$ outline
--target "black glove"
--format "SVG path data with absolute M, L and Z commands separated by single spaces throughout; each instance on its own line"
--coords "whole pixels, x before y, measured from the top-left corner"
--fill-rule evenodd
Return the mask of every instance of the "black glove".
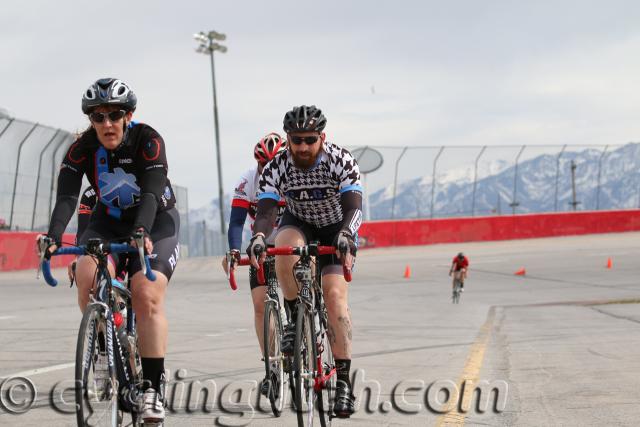
M 348 247 L 350 252 L 352 256 L 356 256 L 357 248 L 353 235 L 349 231 L 345 230 L 341 230 L 336 236 L 334 242 L 334 247 L 339 250 L 342 247 Z
M 260 233 L 253 236 L 250 241 L 246 251 L 249 257 L 254 257 L 259 258 L 260 254 L 262 251 L 266 250 L 267 246 L 266 244 L 264 235 Z M 260 251 L 257 256 L 255 253 L 255 248 L 261 248 L 261 252 Z

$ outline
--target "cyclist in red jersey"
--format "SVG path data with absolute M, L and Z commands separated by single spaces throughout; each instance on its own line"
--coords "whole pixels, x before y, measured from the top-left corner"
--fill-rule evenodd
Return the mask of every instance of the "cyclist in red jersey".
M 453 276 L 452 287 L 455 287 L 455 280 L 459 278 L 461 285 L 461 292 L 464 291 L 464 282 L 467 276 L 467 272 L 469 264 L 468 258 L 461 252 L 457 254 L 457 256 L 453 258 L 452 264 L 449 272 L 449 276 Z

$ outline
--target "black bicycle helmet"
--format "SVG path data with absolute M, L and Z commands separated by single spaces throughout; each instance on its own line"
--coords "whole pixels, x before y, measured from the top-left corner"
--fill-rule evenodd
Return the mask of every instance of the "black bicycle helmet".
M 314 105 L 310 106 L 303 105 L 298 107 L 293 107 L 293 109 L 285 114 L 283 122 L 285 132 L 322 132 L 326 125 L 327 121 L 321 110 Z
M 127 111 L 134 111 L 137 103 L 137 97 L 128 85 L 122 80 L 111 78 L 104 78 L 98 80 L 89 87 L 83 95 L 82 102 L 82 110 L 84 114 L 89 114 L 95 108 L 101 105 L 120 105 Z

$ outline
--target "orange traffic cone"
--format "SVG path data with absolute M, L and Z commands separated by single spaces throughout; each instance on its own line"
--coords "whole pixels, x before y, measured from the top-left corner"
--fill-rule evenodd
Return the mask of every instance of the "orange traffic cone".
M 606 268 L 608 269 L 612 269 L 613 265 L 612 260 L 611 258 L 608 258 Z
M 409 265 L 406 265 L 406 266 L 403 278 L 409 279 L 411 276 L 411 270 Z
M 526 271 L 525 268 L 523 268 L 519 270 L 514 273 L 516 275 L 520 276 L 524 276 L 526 275 Z

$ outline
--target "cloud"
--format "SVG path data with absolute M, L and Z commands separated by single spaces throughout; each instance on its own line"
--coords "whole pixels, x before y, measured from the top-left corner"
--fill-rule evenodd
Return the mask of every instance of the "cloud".
M 409 1 L 403 2 L 325 1 L 320 4 L 288 0 L 280 2 L 241 2 L 186 1 L 170 5 L 150 1 L 93 3 L 4 0 L 0 26 L 1 105 L 17 116 L 72 130 L 84 128 L 87 122 L 80 112 L 80 93 L 96 78 L 109 75 L 123 78 L 133 86 L 141 102 L 136 117 L 158 129 L 167 142 L 172 182 L 189 187 L 192 208 L 202 205 L 217 194 L 210 67 L 207 57 L 194 53 L 193 32 L 212 29 L 227 33 L 228 54 L 215 56 L 225 191 L 230 191 L 240 171 L 252 165 L 252 146 L 265 132 L 280 131 L 283 114 L 296 103 L 314 103 L 326 111 L 329 139 L 343 145 L 456 145 L 626 142 L 639 133 L 636 117 L 640 90 L 636 77 L 640 71 L 637 55 L 640 33 L 637 26 L 640 5 L 630 1 L 598 2 L 463 2 Z

